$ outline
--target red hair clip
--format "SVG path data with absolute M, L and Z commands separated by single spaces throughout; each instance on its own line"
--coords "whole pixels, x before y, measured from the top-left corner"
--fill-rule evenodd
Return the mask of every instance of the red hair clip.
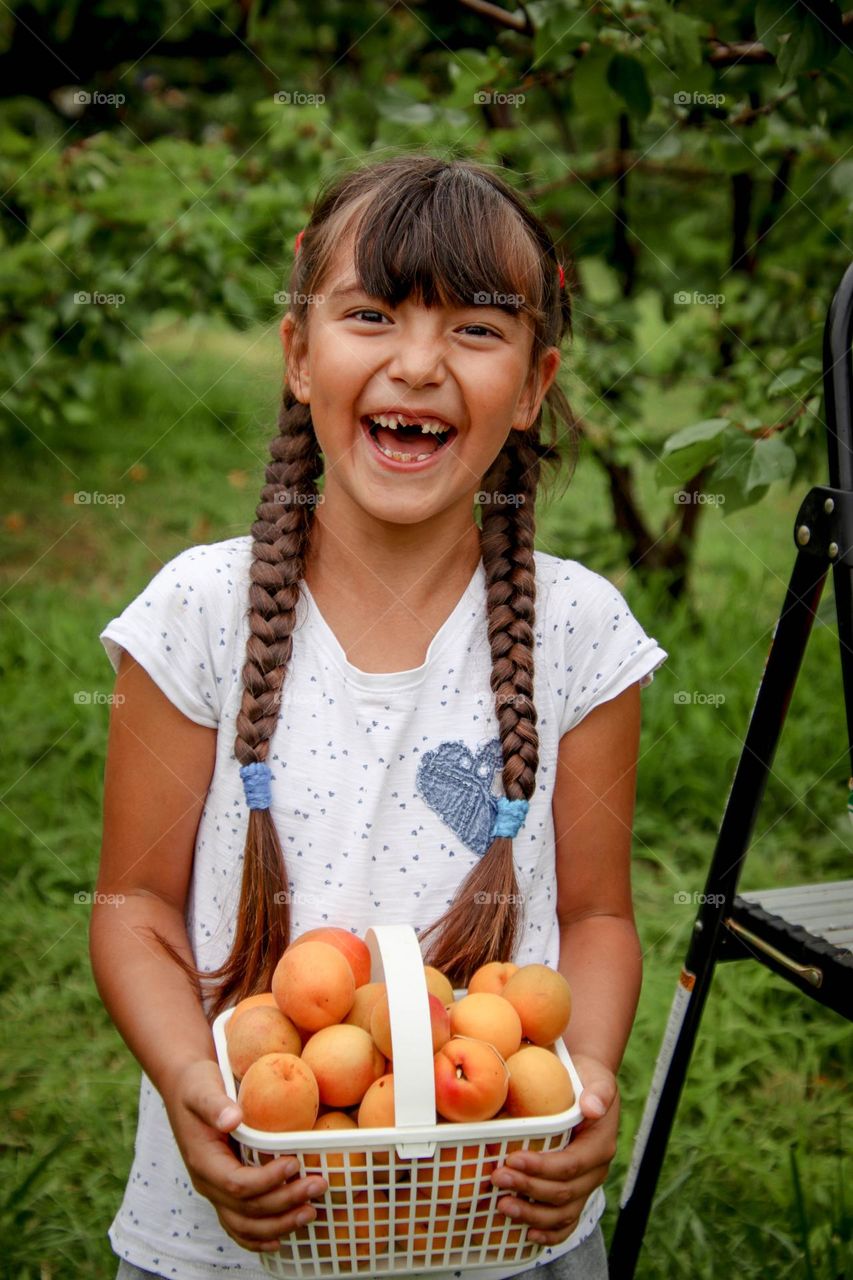
M 304 229 L 299 232 L 295 238 L 294 245 L 294 254 L 298 252 L 304 235 Z
M 559 282 L 559 286 L 561 290 L 564 286 L 565 278 L 563 266 L 558 264 Z

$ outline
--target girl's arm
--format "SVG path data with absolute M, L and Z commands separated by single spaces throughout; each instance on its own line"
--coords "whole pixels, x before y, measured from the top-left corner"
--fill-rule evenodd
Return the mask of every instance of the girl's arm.
M 557 912 L 560 929 L 559 968 L 572 988 L 573 1010 L 565 1040 L 585 1087 L 580 1098 L 584 1118 L 563 1151 L 537 1155 L 528 1151 L 507 1156 L 506 1168 L 492 1176 L 495 1183 L 515 1194 L 499 1200 L 499 1207 L 530 1226 L 530 1239 L 549 1244 L 561 1243 L 575 1228 L 590 1193 L 605 1180 L 615 1150 L 620 1106 L 615 1078 L 630 1033 L 641 985 L 641 951 L 634 922 L 630 878 L 630 854 L 640 722 L 640 688 L 637 683 L 591 712 L 561 740 L 553 800 L 556 848 Z
M 122 653 L 112 708 L 105 774 L 103 835 L 100 868 L 90 928 L 90 953 L 95 980 L 104 1003 L 124 1039 L 163 1098 L 175 1136 L 196 1190 L 212 1200 L 224 1227 L 243 1248 L 270 1250 L 279 1237 L 315 1214 L 305 1200 L 325 1189 L 325 1183 L 301 1179 L 284 1183 L 298 1169 L 294 1162 L 280 1159 L 258 1168 L 244 1167 L 229 1146 L 227 1133 L 241 1121 L 241 1110 L 226 1096 L 209 1025 L 191 982 L 149 932 L 156 928 L 189 960 L 193 960 L 185 926 L 185 908 L 198 825 L 214 768 L 217 731 L 191 722 L 165 696 L 131 655 Z

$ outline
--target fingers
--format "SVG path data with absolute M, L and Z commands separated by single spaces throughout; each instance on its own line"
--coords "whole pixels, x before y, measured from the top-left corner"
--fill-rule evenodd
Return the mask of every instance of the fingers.
M 280 1239 L 310 1222 L 316 1215 L 316 1210 L 310 1205 L 302 1205 L 287 1213 L 261 1219 L 252 1219 L 242 1214 L 219 1209 L 219 1218 L 223 1226 L 232 1238 L 244 1248 L 258 1252 L 273 1252 L 279 1248 Z

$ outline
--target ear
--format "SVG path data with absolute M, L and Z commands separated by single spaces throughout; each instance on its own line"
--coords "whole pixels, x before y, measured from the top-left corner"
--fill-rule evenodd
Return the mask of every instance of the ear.
M 284 352 L 287 381 L 297 400 L 304 404 L 309 404 L 310 379 L 304 344 L 300 341 L 293 315 L 289 310 L 282 318 L 280 325 L 280 335 Z
M 512 425 L 517 430 L 528 430 L 536 420 L 543 400 L 556 375 L 561 362 L 561 353 L 557 347 L 548 347 L 540 359 L 538 369 L 532 371 L 518 402 L 514 416 L 518 421 Z

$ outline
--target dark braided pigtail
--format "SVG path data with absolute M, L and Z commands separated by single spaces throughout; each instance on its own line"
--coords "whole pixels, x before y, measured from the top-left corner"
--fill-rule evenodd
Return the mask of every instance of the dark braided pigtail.
M 533 433 L 513 430 L 483 484 L 481 549 L 486 582 L 487 627 L 492 659 L 491 686 L 494 696 L 504 763 L 502 781 L 507 800 L 530 800 L 535 788 L 539 745 L 534 694 L 533 628 L 535 613 L 534 511 L 542 451 Z M 420 935 L 420 940 L 437 933 L 426 954 L 425 961 L 446 973 L 456 985 L 464 986 L 476 968 L 491 961 L 512 958 L 522 916 L 520 894 L 515 869 L 512 838 L 498 836 L 458 889 L 448 911 Z
M 250 572 L 249 611 L 250 632 L 243 671 L 243 697 L 236 721 L 235 755 L 240 765 L 267 762 L 270 739 L 277 724 L 282 688 L 292 651 L 292 635 L 318 495 L 316 480 L 322 474 L 323 462 L 309 410 L 285 387 L 279 418 L 279 432 L 270 445 L 271 458 L 252 530 L 253 558 Z M 228 959 L 216 970 L 204 972 L 190 965 L 160 934 L 156 935 L 172 957 L 211 996 L 210 1017 L 246 996 L 270 988 L 273 970 L 289 941 L 289 883 L 280 841 L 269 809 L 250 809 L 235 937 Z

